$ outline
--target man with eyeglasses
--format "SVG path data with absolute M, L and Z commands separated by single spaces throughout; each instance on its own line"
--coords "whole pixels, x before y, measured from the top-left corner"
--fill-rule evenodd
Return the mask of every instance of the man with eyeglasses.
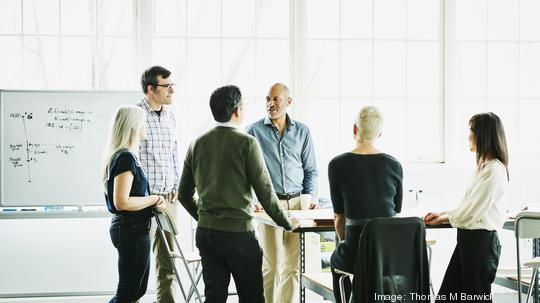
M 142 90 L 145 96 L 137 105 L 146 112 L 146 139 L 141 140 L 139 149 L 140 160 L 148 179 L 151 194 L 162 196 L 165 200 L 164 205 L 172 215 L 173 220 L 176 220 L 177 196 L 176 189 L 178 188 L 179 180 L 178 147 L 175 118 L 169 106 L 172 102 L 173 86 L 170 76 L 171 72 L 162 66 L 152 66 L 143 72 L 141 79 Z M 155 256 L 157 279 L 157 303 L 168 303 L 175 302 L 174 285 L 174 271 L 165 245 L 162 241 L 157 230 L 156 223 L 153 219 L 151 229 L 152 249 Z M 173 248 L 173 238 L 167 236 L 169 247 Z

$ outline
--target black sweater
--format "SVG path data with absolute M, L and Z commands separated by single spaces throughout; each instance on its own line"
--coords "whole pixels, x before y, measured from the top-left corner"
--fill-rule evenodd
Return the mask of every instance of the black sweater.
M 328 171 L 330 190 L 334 213 L 343 214 L 349 219 L 366 219 L 378 217 L 391 217 L 400 212 L 402 205 L 402 184 L 403 174 L 401 164 L 393 157 L 384 153 L 365 155 L 350 153 L 345 153 L 334 158 L 329 164 Z M 363 225 L 348 225 L 345 230 L 345 240 L 338 248 L 337 252 L 344 263 L 341 269 L 350 270 L 354 264 L 354 257 Z

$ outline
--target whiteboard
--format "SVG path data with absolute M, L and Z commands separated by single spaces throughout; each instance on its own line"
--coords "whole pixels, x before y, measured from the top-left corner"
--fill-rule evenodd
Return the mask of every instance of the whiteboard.
M 143 97 L 141 92 L 85 91 L 14 91 L 0 90 L 0 125 L 1 143 L 0 180 L 0 205 L 5 206 L 83 205 L 104 205 L 103 187 L 101 181 L 104 148 L 109 134 L 110 123 L 118 106 L 136 104 Z

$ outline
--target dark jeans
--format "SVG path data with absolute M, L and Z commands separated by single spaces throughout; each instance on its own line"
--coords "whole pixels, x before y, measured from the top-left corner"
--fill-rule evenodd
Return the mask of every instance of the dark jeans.
M 494 280 L 498 265 L 501 248 L 496 231 L 478 230 L 470 230 L 458 229 L 457 234 L 457 243 L 444 277 L 436 302 L 454 302 L 458 301 L 465 302 L 492 302 L 491 293 L 491 285 Z
M 228 288 L 230 281 L 230 275 L 234 279 L 240 303 L 264 303 L 262 271 L 262 251 L 256 238 L 254 232 L 230 232 L 198 227 L 196 233 L 196 243 L 201 257 L 204 283 L 205 287 L 205 303 L 217 303 L 226 302 L 228 294 Z
M 149 234 L 150 218 L 144 219 L 126 219 L 121 216 L 117 215 L 112 220 L 110 228 L 110 235 L 113 245 L 118 249 L 118 264 L 119 280 L 116 295 L 108 302 L 128 303 L 135 302 L 146 293 L 149 274 L 150 256 L 150 239 Z

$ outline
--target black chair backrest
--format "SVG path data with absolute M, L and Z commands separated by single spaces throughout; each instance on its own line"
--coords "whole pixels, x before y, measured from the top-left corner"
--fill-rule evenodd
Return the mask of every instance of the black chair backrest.
M 425 237 L 425 226 L 422 219 L 416 217 L 402 218 L 375 218 L 366 223 L 360 237 L 355 263 L 355 268 L 353 284 L 353 302 L 410 302 L 429 302 L 429 269 Z

